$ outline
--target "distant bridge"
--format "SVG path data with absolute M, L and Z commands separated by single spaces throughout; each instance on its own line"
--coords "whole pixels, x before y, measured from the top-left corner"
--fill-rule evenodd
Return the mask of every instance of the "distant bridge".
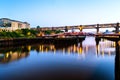
M 52 27 L 47 27 L 37 28 L 33 28 L 35 29 L 43 31 L 48 30 L 65 30 L 65 32 L 68 32 L 68 30 L 79 29 L 81 31 L 84 29 L 96 29 L 96 32 L 99 33 L 99 29 L 102 28 L 115 28 L 116 31 L 114 32 L 118 33 L 119 31 L 120 24 L 118 23 L 109 23 L 105 24 L 100 24 L 86 25 L 82 25 L 70 26 L 66 26 Z

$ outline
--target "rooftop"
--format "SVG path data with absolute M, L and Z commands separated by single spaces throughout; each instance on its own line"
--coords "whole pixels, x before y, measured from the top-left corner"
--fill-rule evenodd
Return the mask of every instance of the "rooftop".
M 7 18 L 1 18 L 0 20 L 9 20 L 14 22 L 18 22 L 22 23 L 29 24 L 28 22 L 24 22 L 16 20 L 14 20 Z

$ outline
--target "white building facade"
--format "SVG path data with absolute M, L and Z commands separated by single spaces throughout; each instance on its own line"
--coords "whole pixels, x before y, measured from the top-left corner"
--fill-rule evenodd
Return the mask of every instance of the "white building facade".
M 2 29 L 12 31 L 19 29 L 27 29 L 25 28 L 30 29 L 30 24 L 26 22 L 23 22 L 10 19 L 6 18 L 1 18 L 0 21 L 0 29 L 4 30 Z

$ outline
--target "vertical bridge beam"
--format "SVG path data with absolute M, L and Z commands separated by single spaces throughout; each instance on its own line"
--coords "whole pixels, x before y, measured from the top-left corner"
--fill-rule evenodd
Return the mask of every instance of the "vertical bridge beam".
M 116 29 L 116 33 L 119 33 L 119 23 L 117 23 L 115 29 Z
M 74 28 L 75 29 L 73 25 L 72 27 L 72 32 L 74 32 Z
M 116 51 L 115 64 L 115 80 L 120 80 L 120 41 L 116 41 Z
M 53 32 L 55 30 L 53 26 L 52 29 Z
M 96 30 L 97 28 L 97 33 L 99 33 L 99 24 L 97 24 Z
M 68 32 L 68 28 L 69 27 L 65 26 L 65 32 Z

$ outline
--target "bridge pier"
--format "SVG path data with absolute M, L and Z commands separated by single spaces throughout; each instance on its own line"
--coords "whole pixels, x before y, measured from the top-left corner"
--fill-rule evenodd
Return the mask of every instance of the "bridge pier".
M 52 27 L 52 31 L 54 31 L 54 27 Z
M 69 27 L 65 26 L 65 32 L 68 32 L 68 28 Z
M 117 23 L 115 29 L 117 30 L 114 32 L 119 33 L 119 23 Z
M 118 41 L 116 41 L 116 50 L 115 63 L 115 80 L 120 80 L 120 63 L 119 65 L 120 61 L 120 42 Z
M 97 24 L 96 30 L 97 28 L 97 33 L 99 33 L 99 24 Z
M 76 32 L 75 31 L 74 29 L 75 29 L 73 25 L 72 30 L 72 32 Z

